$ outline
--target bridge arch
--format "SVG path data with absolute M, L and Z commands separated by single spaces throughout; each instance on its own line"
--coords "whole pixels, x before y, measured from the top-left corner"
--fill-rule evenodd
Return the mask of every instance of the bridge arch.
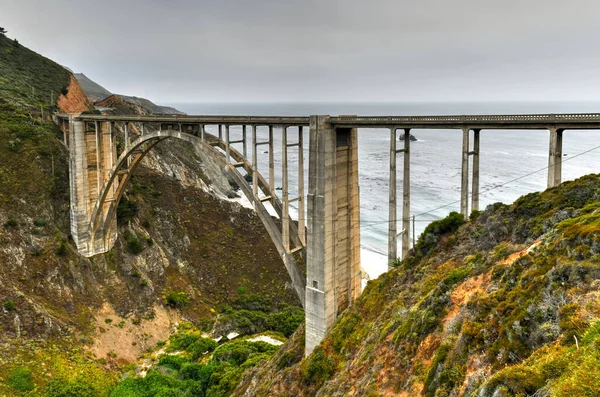
M 226 157 L 218 148 L 225 150 L 225 142 L 207 133 L 204 134 L 204 139 L 191 133 L 168 129 L 145 133 L 137 138 L 117 159 L 106 180 L 99 190 L 98 197 L 90 215 L 87 234 L 91 252 L 106 251 L 112 247 L 116 239 L 116 230 L 117 222 L 116 215 L 118 204 L 124 193 L 127 183 L 145 156 L 160 142 L 171 139 L 179 139 L 190 143 L 200 150 L 201 156 L 206 156 L 218 166 L 230 180 L 235 182 L 253 205 L 283 261 L 298 296 L 304 307 L 306 278 L 298 263 L 305 260 L 305 246 L 299 238 L 296 224 L 290 220 L 289 225 L 289 236 L 294 245 L 300 248 L 291 253 L 284 246 L 281 228 L 266 208 L 262 200 L 254 196 L 253 189 L 238 169 L 242 168 L 250 175 L 253 170 L 252 164 L 240 153 L 230 146 L 229 151 L 230 156 L 235 163 L 228 162 Z M 259 189 L 268 197 L 273 207 L 281 219 L 282 213 L 282 204 L 263 176 L 257 172 L 257 181 Z

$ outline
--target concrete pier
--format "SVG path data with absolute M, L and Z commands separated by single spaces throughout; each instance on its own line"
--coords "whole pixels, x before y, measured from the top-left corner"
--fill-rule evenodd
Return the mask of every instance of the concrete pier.
M 404 147 L 403 152 L 404 156 L 403 179 L 403 200 L 402 223 L 402 258 L 404 259 L 408 254 L 410 247 L 410 234 L 411 236 L 410 227 L 410 129 L 404 129 Z
M 473 149 L 472 154 L 473 158 L 472 163 L 472 190 L 471 211 L 479 211 L 479 166 L 480 144 L 480 129 L 474 129 Z
M 388 188 L 389 192 L 388 237 L 388 269 L 392 268 L 390 264 L 398 258 L 397 251 L 397 184 L 396 186 L 397 177 L 396 173 L 397 169 L 397 155 L 396 142 L 397 144 L 396 128 L 394 127 L 390 129 L 390 147 L 389 154 L 390 158 L 389 173 L 389 181 Z
M 461 179 L 461 188 L 460 192 L 461 196 L 460 201 L 460 211 L 463 215 L 466 220 L 469 215 L 468 206 L 468 202 L 469 190 L 468 186 L 469 178 L 469 140 L 470 128 L 466 127 L 463 128 L 462 149 L 462 156 Z
M 548 181 L 547 186 L 550 188 L 559 185 L 562 179 L 562 142 L 563 130 L 552 127 L 549 130 L 549 146 L 548 169 Z
M 311 116 L 310 121 L 309 178 L 308 203 L 307 280 L 305 303 L 306 323 L 306 339 L 305 350 L 308 355 L 322 339 L 337 317 L 361 293 L 360 264 L 360 250 L 357 130 L 350 128 L 336 128 L 331 125 L 329 116 Z

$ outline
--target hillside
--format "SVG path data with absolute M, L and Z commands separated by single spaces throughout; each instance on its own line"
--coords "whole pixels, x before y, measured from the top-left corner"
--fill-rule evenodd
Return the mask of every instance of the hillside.
M 85 92 L 92 102 L 95 102 L 103 99 L 111 95 L 112 93 L 100 85 L 88 78 L 85 74 L 81 73 L 75 73 L 74 75 L 77 80 Z
M 82 73 L 76 73 L 74 75 L 92 103 L 101 102 L 96 104 L 98 106 L 105 107 L 104 101 L 114 93 L 112 93 L 97 83 L 92 80 Z M 114 95 L 127 102 L 144 109 L 151 113 L 178 114 L 182 114 L 184 113 L 172 107 L 156 105 L 148 99 L 132 96 L 118 95 Z
M 326 338 L 307 359 L 303 359 L 303 335 L 299 332 L 271 359 L 248 373 L 234 394 L 242 396 L 374 396 L 384 395 L 441 397 L 446 396 L 501 397 L 512 396 L 597 396 L 600 387 L 600 175 L 590 175 L 544 192 L 526 195 L 511 205 L 495 204 L 475 214 L 466 222 L 456 212 L 443 220 L 432 223 L 419 239 L 414 252 L 395 269 L 368 283 L 366 289 L 354 305 L 344 312 Z
M 78 255 L 69 234 L 69 197 L 68 156 L 61 133 L 47 115 L 56 110 L 80 112 L 90 109 L 91 105 L 74 77 L 61 66 L 0 35 L 0 203 L 0 395 L 69 395 L 59 391 L 69 390 L 79 396 L 109 395 L 125 370 L 134 369 L 140 355 L 161 349 L 177 327 L 183 332 L 201 332 L 216 338 L 235 332 L 245 336 L 270 330 L 282 339 L 291 334 L 302 318 L 302 310 L 290 284 L 284 266 L 255 212 L 220 198 L 232 187 L 219 179 L 221 173 L 199 159 L 192 146 L 169 142 L 158 146 L 136 173 L 118 210 L 119 238 L 111 252 L 88 259 Z M 199 387 L 226 390 L 236 384 L 222 386 L 217 379 Z M 219 362 L 210 368 L 226 373 L 230 368 Z M 228 380 L 242 376 L 239 368 L 234 366 Z M 153 365 L 153 357 L 143 358 L 144 365 Z

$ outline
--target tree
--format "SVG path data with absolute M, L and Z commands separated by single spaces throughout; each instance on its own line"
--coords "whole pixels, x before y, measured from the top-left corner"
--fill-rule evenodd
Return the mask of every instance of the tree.
M 7 32 L 3 27 L 0 27 L 0 34 L 5 35 Z

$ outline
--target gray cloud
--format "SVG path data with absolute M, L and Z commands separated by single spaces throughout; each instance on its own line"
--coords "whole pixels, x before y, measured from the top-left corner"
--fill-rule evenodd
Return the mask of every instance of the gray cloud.
M 148 97 L 160 102 L 195 101 L 393 101 L 600 100 L 600 52 L 598 48 L 600 4 L 597 0 L 502 0 L 424 0 L 418 1 L 394 0 L 277 0 L 169 0 L 106 0 L 101 2 L 85 0 L 0 0 L 1 24 L 25 45 L 77 71 L 81 71 L 112 91 Z

